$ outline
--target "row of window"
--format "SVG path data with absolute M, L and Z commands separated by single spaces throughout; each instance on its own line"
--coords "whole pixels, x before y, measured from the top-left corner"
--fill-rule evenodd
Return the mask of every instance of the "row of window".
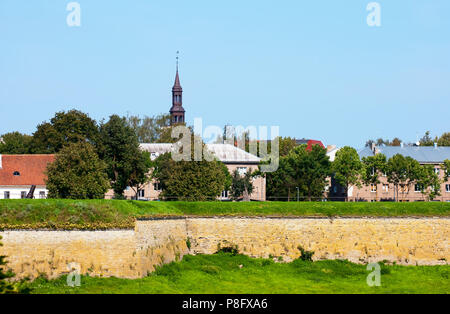
M 10 191 L 4 191 L 4 199 L 9 199 L 11 198 L 11 194 Z M 46 198 L 46 194 L 45 191 L 40 191 L 39 193 L 39 197 L 40 199 L 44 199 Z M 27 197 L 27 193 L 29 193 L 25 191 L 21 191 L 21 198 L 24 199 Z
M 421 185 L 417 184 L 415 186 L 415 192 L 421 192 L 423 191 L 423 187 Z M 382 187 L 382 191 L 385 192 L 389 192 L 389 185 L 387 184 L 383 184 Z M 377 185 L 372 184 L 370 187 L 372 193 L 378 192 L 377 191 Z M 446 184 L 445 188 L 446 192 L 450 193 L 450 184 Z M 407 189 L 405 188 L 400 188 L 400 192 L 407 192 Z
M 435 175 L 436 174 L 439 176 L 441 172 L 441 169 L 436 167 L 437 168 L 434 168 Z M 372 175 L 375 175 L 375 170 L 376 169 L 372 168 Z M 387 174 L 385 173 L 382 174 L 383 177 L 387 177 Z

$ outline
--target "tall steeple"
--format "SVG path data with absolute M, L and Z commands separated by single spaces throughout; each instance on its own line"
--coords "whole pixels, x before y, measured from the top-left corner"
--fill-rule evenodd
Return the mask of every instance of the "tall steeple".
M 186 122 L 185 121 L 185 111 L 182 104 L 182 95 L 183 91 L 180 83 L 179 72 L 179 67 L 178 62 L 179 58 L 178 56 L 179 52 L 177 50 L 177 57 L 176 74 L 175 81 L 174 85 L 172 89 L 172 107 L 170 110 L 171 120 L 171 124 L 173 125 Z

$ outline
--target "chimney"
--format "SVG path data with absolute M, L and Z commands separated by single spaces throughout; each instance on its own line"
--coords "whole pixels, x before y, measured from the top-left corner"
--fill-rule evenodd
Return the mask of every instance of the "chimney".
M 373 144 L 372 142 L 371 149 L 374 155 L 377 155 L 379 152 L 379 150 L 374 142 Z

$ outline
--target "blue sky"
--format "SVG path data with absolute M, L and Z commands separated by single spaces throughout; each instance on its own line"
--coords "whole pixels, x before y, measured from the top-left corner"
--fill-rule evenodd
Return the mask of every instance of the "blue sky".
M 134 0 L 130 1 L 78 0 L 81 7 L 81 27 L 68 27 L 66 23 L 66 5 L 71 1 L 53 0 L 0 0 L 0 134 L 14 130 L 32 134 L 37 124 L 50 119 L 56 111 L 78 108 L 98 120 L 115 113 L 120 114 L 154 115 L 168 111 L 171 105 L 171 93 L 175 72 L 175 52 L 180 50 L 180 72 L 188 123 L 193 123 L 194 118 L 201 117 L 204 125 L 278 125 L 282 136 L 314 138 L 325 143 L 361 147 L 370 138 L 397 136 L 411 143 L 430 129 L 435 136 L 449 130 L 450 95 L 450 0 L 399 0 L 381 1 L 381 27 L 369 27 L 366 22 L 368 0 L 326 1 L 207 0 L 167 1 Z

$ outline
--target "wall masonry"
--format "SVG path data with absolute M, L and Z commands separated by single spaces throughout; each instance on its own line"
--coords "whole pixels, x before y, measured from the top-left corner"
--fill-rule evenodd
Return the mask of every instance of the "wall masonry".
M 298 245 L 315 252 L 314 259 L 346 259 L 358 263 L 366 263 L 386 260 L 405 265 L 432 265 L 447 264 L 450 259 L 450 218 L 349 218 L 327 219 L 293 218 L 180 218 L 176 219 L 141 220 L 136 222 L 135 230 L 85 231 L 6 231 L 0 232 L 4 246 L 0 248 L 0 255 L 8 255 L 9 265 L 19 278 L 29 277 L 35 278 L 40 274 L 46 274 L 50 279 L 69 273 L 68 263 L 78 263 L 81 268 L 81 273 L 93 276 L 113 276 L 123 278 L 140 278 L 155 270 L 156 266 L 182 259 L 185 254 L 214 254 L 219 246 L 237 245 L 241 253 L 254 257 L 281 258 L 287 262 L 299 257 Z

